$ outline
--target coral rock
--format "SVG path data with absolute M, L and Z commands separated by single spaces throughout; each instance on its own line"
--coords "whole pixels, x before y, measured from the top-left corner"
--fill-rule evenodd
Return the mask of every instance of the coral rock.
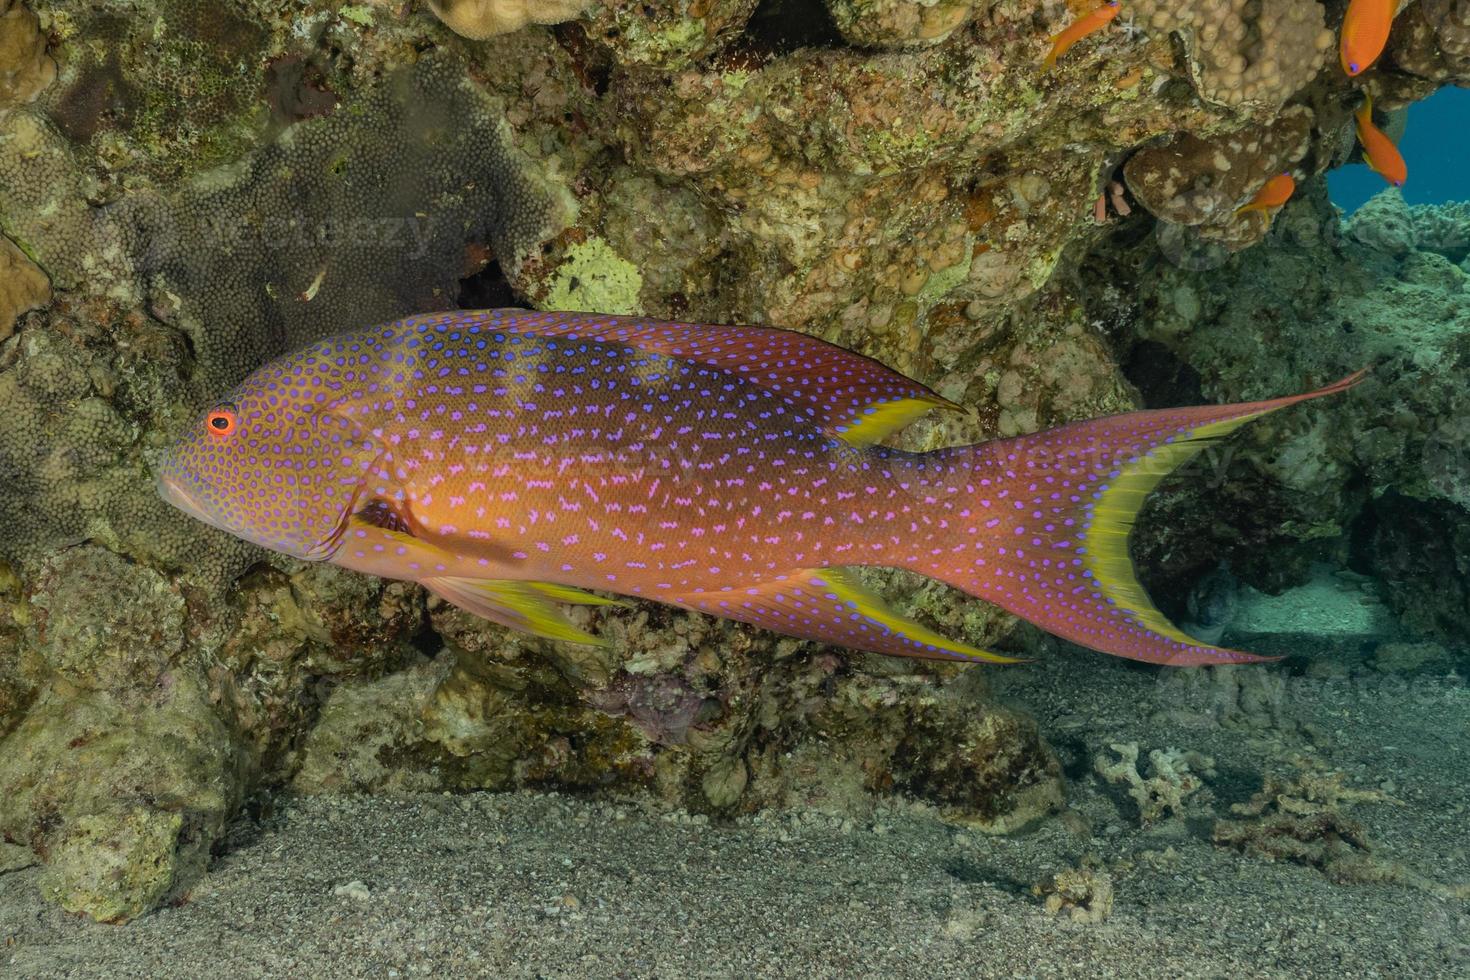
M 746 25 L 759 0 L 602 0 L 589 11 L 583 25 L 589 37 L 598 40 L 619 65 L 648 67 L 666 71 L 684 69 L 722 49 Z
M 1225 106 L 1258 105 L 1278 108 L 1316 76 L 1336 42 L 1335 34 L 1325 26 L 1326 11 L 1318 0 L 1206 0 L 1183 4 L 1172 0 L 1138 0 L 1126 5 L 1138 29 L 1177 33 L 1184 39 L 1191 74 L 1202 97 Z

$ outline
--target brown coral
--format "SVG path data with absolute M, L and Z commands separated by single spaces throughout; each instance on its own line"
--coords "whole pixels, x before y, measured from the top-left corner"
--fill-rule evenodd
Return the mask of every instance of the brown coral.
M 1190 71 L 1201 97 L 1224 106 L 1257 105 L 1278 108 L 1318 74 L 1335 42 L 1335 34 L 1325 26 L 1325 11 L 1319 0 L 1205 0 L 1195 3 L 1179 3 L 1174 0 L 1139 0 L 1131 4 L 1134 26 L 1151 31 L 1176 32 L 1184 39 Z
M 1407 73 L 1442 84 L 1460 82 L 1470 79 L 1470 0 L 1421 0 L 1402 11 L 1396 20 L 1390 39 L 1389 53 L 1393 64 Z
M 31 101 L 55 80 L 56 65 L 46 52 L 46 40 L 39 30 L 36 15 L 19 2 L 0 0 L 0 112 Z
M 1129 189 L 1153 215 L 1170 223 L 1198 228 L 1207 239 L 1220 242 L 1234 250 L 1259 241 L 1268 227 L 1258 214 L 1238 212 L 1270 178 L 1291 169 L 1304 158 L 1309 148 L 1313 122 L 1312 111 L 1301 105 L 1287 108 L 1269 127 L 1210 138 L 1183 133 L 1164 145 L 1141 150 L 1123 168 Z
M 6 238 L 0 235 L 0 340 L 4 340 L 12 333 L 17 318 L 27 311 L 41 307 L 50 300 L 51 292 L 48 278 L 22 251 Z

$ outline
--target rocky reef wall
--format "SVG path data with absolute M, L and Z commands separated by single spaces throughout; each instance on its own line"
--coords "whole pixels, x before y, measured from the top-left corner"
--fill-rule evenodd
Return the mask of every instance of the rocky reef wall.
M 505 633 L 404 587 L 271 556 L 185 518 L 155 498 L 149 465 L 206 400 L 269 358 L 316 337 L 417 311 L 515 304 L 792 326 L 878 358 L 975 411 L 911 428 L 908 449 L 994 437 L 1138 406 L 1155 350 L 1205 379 L 1182 394 L 1212 398 L 1287 392 L 1340 375 L 1372 353 L 1412 358 L 1414 335 L 1351 346 L 1313 342 L 1320 324 L 1301 315 L 1272 336 L 1255 314 L 1230 313 L 1231 269 L 1286 285 L 1279 251 L 1248 250 L 1296 225 L 1238 211 L 1266 179 L 1288 168 L 1305 181 L 1351 156 L 1351 113 L 1364 86 L 1388 110 L 1469 76 L 1465 2 L 1412 4 L 1381 68 L 1355 82 L 1334 71 L 1330 49 L 1342 2 L 1214 0 L 1189 10 L 1147 2 L 1043 72 L 1047 40 L 1083 7 L 1054 0 L 919 3 L 911 0 L 661 0 L 564 4 L 131 0 L 102 6 L 0 0 L 0 612 L 0 833 L 47 861 L 47 890 L 68 908 L 119 921 L 186 893 L 230 815 L 264 788 L 321 792 L 557 786 L 608 793 L 638 790 L 711 813 L 803 802 L 850 810 L 881 791 L 918 793 L 975 824 L 1006 831 L 1044 813 L 1062 798 L 1060 767 L 1031 719 L 988 694 L 983 673 L 838 653 L 663 607 L 588 612 L 613 652 L 559 646 Z M 1395 400 L 1374 449 L 1343 450 L 1333 408 L 1271 423 L 1315 432 L 1297 453 L 1323 472 L 1262 472 L 1250 499 L 1274 501 L 1251 539 L 1241 500 L 1227 521 L 1191 495 L 1150 521 L 1194 529 L 1233 555 L 1344 535 L 1366 500 L 1423 499 L 1425 475 L 1391 462 L 1411 411 Z M 906 611 L 973 642 L 1037 649 L 1039 638 L 983 604 L 899 575 L 875 575 Z M 1430 394 L 1409 370 L 1382 370 L 1352 405 L 1380 402 L 1392 383 L 1441 426 L 1456 417 L 1447 380 Z M 1188 305 L 1187 288 L 1231 331 L 1171 329 L 1162 304 Z M 1416 239 L 1403 256 L 1360 259 L 1450 281 Z M 1149 541 L 1149 570 L 1200 570 L 1206 557 Z M 1415 547 L 1408 506 L 1398 530 L 1359 553 L 1374 562 Z M 1410 612 L 1405 615 L 1462 625 L 1465 604 Z M 1333 270 L 1324 244 L 1307 259 L 1328 292 Z M 1207 283 L 1188 270 L 1202 254 L 1227 264 Z M 1463 526 L 1463 498 L 1434 497 Z

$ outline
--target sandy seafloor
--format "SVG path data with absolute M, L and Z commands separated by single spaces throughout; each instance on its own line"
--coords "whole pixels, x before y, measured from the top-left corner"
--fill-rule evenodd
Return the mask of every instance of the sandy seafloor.
M 117 928 L 79 920 L 39 900 L 33 867 L 0 875 L 0 977 L 727 977 L 1240 976 L 1470 977 L 1470 902 L 1403 885 L 1333 883 L 1317 868 L 1267 861 L 1210 844 L 1210 811 L 1222 815 L 1258 788 L 1263 761 L 1305 750 L 1345 774 L 1350 785 L 1388 790 L 1400 803 L 1361 803 L 1345 811 L 1366 825 L 1380 856 L 1443 884 L 1470 882 L 1470 689 L 1452 672 L 1416 676 L 1290 677 L 1265 712 L 1275 723 L 1239 729 L 1208 697 L 1157 674 L 1070 649 L 1031 665 L 994 671 L 997 689 L 1035 711 L 1067 767 L 1072 818 L 1048 820 L 1016 836 L 992 837 L 954 826 L 923 805 L 891 800 L 855 817 L 809 812 L 766 813 L 722 825 L 634 800 L 609 802 L 540 794 L 278 799 L 270 817 L 238 822 L 228 847 L 187 902 Z M 1190 817 L 1141 829 L 1132 802 L 1089 773 L 1094 748 L 1119 740 L 1197 750 L 1215 756 L 1218 772 Z M 1029 888 L 1090 852 L 1112 865 L 1116 894 L 1112 917 L 1096 925 L 1049 917 Z M 1359 656 L 1342 644 L 1313 653 L 1319 658 Z

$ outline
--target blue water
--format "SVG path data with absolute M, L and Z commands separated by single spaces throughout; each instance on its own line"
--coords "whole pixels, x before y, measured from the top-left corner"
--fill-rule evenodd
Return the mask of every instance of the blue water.
M 1409 108 L 1406 133 L 1398 145 L 1407 163 L 1409 177 L 1402 192 L 1409 204 L 1425 204 L 1470 199 L 1470 178 L 1465 171 L 1470 159 L 1470 90 L 1446 87 Z M 1387 186 L 1386 182 L 1364 164 L 1353 164 L 1328 173 L 1329 192 L 1333 201 L 1348 214 Z

